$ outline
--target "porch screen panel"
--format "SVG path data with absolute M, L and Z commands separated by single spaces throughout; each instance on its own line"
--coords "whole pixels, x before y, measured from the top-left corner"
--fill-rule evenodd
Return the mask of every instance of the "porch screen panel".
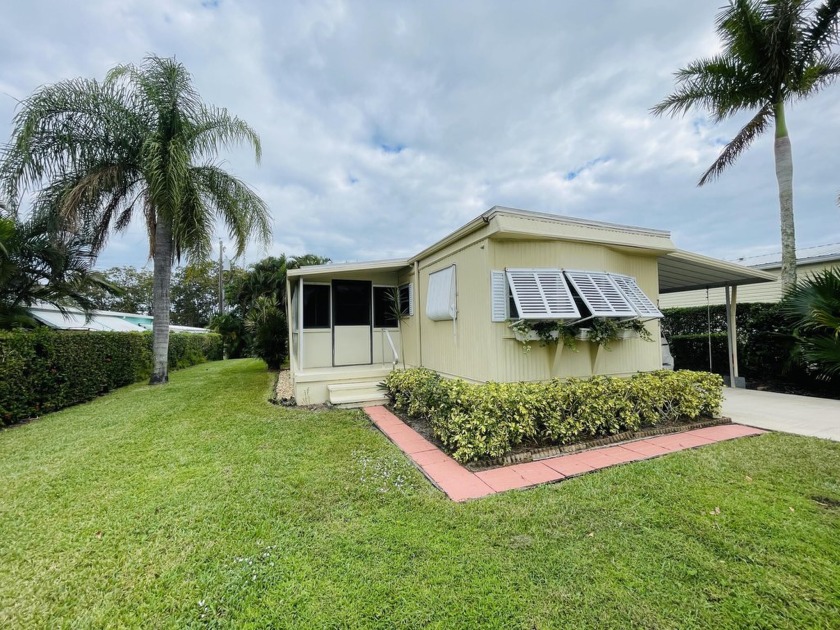
M 609 274 L 603 272 L 577 271 L 567 270 L 563 272 L 573 286 L 584 303 L 590 311 L 591 315 L 597 317 L 636 317 L 637 313 L 623 293 L 612 279 Z
M 560 269 L 507 269 L 506 275 L 519 317 L 523 319 L 574 319 L 581 316 Z
M 654 303 L 639 287 L 634 277 L 617 274 L 609 274 L 640 317 L 661 318 L 664 316 Z
M 455 266 L 453 265 L 429 275 L 429 282 L 426 309 L 426 314 L 429 319 L 436 321 L 454 320 L 457 314 L 456 301 L 456 287 Z

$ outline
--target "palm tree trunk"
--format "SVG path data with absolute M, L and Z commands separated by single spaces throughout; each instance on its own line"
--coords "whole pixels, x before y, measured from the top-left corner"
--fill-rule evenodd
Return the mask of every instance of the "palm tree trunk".
M 779 193 L 782 253 L 781 280 L 783 293 L 796 284 L 796 256 L 795 233 L 793 203 L 793 170 L 791 146 L 786 125 L 784 104 L 781 100 L 775 107 L 775 122 L 776 126 L 775 141 L 775 162 Z
M 168 357 L 170 314 L 170 288 L 172 259 L 172 240 L 171 227 L 167 221 L 158 219 L 155 226 L 154 266 L 153 273 L 153 369 L 150 381 L 151 385 L 164 383 L 168 382 Z

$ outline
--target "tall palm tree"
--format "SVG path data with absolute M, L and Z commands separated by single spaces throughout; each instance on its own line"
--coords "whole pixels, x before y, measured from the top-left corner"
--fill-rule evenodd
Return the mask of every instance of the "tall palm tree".
M 260 139 L 251 127 L 225 110 L 203 104 L 185 67 L 175 60 L 150 56 L 139 66 L 121 64 L 109 72 L 103 82 L 79 78 L 44 87 L 22 102 L 14 121 L 12 140 L 6 149 L 0 172 L 7 196 L 18 198 L 23 190 L 41 186 L 32 205 L 35 214 L 57 211 L 67 228 L 87 234 L 97 253 L 112 232 L 122 232 L 139 213 L 146 225 L 154 268 L 153 305 L 154 365 L 151 384 L 168 381 L 167 357 L 169 340 L 170 282 L 173 261 L 185 254 L 192 259 L 204 259 L 209 255 L 216 216 L 222 219 L 240 254 L 251 236 L 267 241 L 270 233 L 267 205 L 242 181 L 224 171 L 216 161 L 220 149 L 243 143 L 252 147 L 258 162 L 261 154 Z
M 792 287 L 796 281 L 796 262 L 793 199 L 793 172 L 791 146 L 785 116 L 785 104 L 806 97 L 832 82 L 840 71 L 840 56 L 833 51 L 838 37 L 838 16 L 840 0 L 825 0 L 812 10 L 807 0 L 732 0 L 718 15 L 716 27 L 723 44 L 723 52 L 711 58 L 697 60 L 677 72 L 677 90 L 652 109 L 655 114 L 684 114 L 696 106 L 710 111 L 714 121 L 718 122 L 743 111 L 755 112 L 752 118 L 725 147 L 720 155 L 702 177 L 699 186 L 719 176 L 756 138 L 773 124 L 775 128 L 775 162 L 779 193 L 782 252 L 782 287 Z

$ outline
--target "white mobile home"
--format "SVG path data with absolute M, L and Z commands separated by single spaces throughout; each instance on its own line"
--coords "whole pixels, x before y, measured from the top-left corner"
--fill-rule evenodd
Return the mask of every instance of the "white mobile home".
M 571 323 L 597 318 L 635 319 L 643 321 L 655 340 L 659 338 L 657 301 L 660 293 L 710 286 L 720 287 L 773 280 L 764 272 L 677 250 L 667 232 L 495 207 L 412 258 L 364 263 L 318 265 L 288 271 L 290 365 L 297 404 L 353 404 L 381 398 L 377 385 L 394 366 L 424 366 L 442 374 L 474 381 L 535 381 L 592 374 L 625 375 L 661 368 L 660 345 L 637 338 L 616 343 L 608 350 L 583 340 L 573 352 L 561 344 L 535 345 L 526 354 L 509 324 L 519 320 L 559 320 Z

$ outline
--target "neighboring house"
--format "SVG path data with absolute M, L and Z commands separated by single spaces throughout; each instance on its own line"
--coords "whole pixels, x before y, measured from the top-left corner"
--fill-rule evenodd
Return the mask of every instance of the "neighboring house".
M 781 267 L 781 252 L 762 256 L 739 258 L 736 263 L 771 273 L 777 278 L 773 282 L 751 285 L 738 290 L 737 297 L 740 303 L 767 302 L 778 302 L 782 297 L 781 283 L 779 279 Z M 840 268 L 840 243 L 797 249 L 797 278 L 803 279 L 812 274 L 831 268 Z M 670 294 L 661 298 L 660 308 L 704 306 L 708 304 L 716 305 L 725 303 L 724 289 L 718 288 L 706 290 L 696 290 Z
M 643 320 L 655 339 L 660 337 L 656 301 L 660 293 L 709 286 L 725 286 L 772 281 L 772 276 L 761 271 L 677 250 L 668 232 L 582 220 L 499 207 L 495 207 L 410 259 L 302 267 L 288 272 L 290 368 L 297 404 L 354 404 L 383 397 L 377 385 L 395 365 L 424 366 L 442 374 L 474 381 L 539 381 L 557 377 L 588 376 L 594 374 L 625 375 L 661 368 L 660 343 L 634 339 L 618 342 L 608 351 L 588 342 L 579 342 L 577 351 L 564 350 L 561 343 L 542 347 L 536 342 L 526 354 L 509 326 L 516 319 L 580 321 L 593 316 Z M 390 296 L 396 292 L 402 317 L 396 318 Z
M 144 332 L 152 330 L 153 317 L 149 315 L 104 311 L 91 311 L 88 317 L 81 309 L 66 307 L 62 313 L 57 307 L 47 304 L 39 304 L 28 308 L 29 314 L 40 323 L 51 328 L 59 330 L 82 330 L 132 332 Z M 170 332 L 207 333 L 208 329 L 194 327 L 170 325 Z

